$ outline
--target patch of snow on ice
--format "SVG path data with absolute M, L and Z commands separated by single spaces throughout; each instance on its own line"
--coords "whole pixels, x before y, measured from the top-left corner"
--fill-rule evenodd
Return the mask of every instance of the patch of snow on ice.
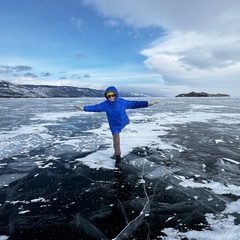
M 235 225 L 234 222 L 234 217 L 232 216 L 228 216 L 227 218 L 223 218 L 216 216 L 212 214 L 206 214 L 206 218 L 208 222 L 210 225 L 210 230 L 197 231 L 193 230 L 184 233 L 172 228 L 167 228 L 162 231 L 162 232 L 166 234 L 168 236 L 162 237 L 162 239 L 167 240 L 179 240 L 183 238 L 191 239 L 204 240 L 208 239 L 209 240 L 239 240 L 240 238 L 240 225 Z
M 178 184 L 185 187 L 200 188 L 206 188 L 211 189 L 214 193 L 219 194 L 232 194 L 236 196 L 240 196 L 240 186 L 232 185 L 234 184 L 229 184 L 225 185 L 221 183 L 212 181 L 207 183 L 202 183 L 194 182 L 194 180 L 192 179 L 186 179 L 181 182 Z

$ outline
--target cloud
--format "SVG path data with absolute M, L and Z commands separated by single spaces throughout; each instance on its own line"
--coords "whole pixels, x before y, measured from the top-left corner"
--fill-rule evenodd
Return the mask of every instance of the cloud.
M 1 68 L 6 70 L 7 69 L 8 70 L 12 68 L 13 67 L 2 65 L 0 65 Z
M 35 78 L 39 76 L 29 72 L 22 74 L 22 72 L 28 71 L 32 70 L 32 67 L 23 65 L 12 66 L 2 65 L 0 67 L 0 74 L 1 74 L 5 75 L 3 76 L 9 78 L 11 75 L 18 78 L 22 76 L 27 77 Z
M 161 34 L 161 36 L 139 52 L 146 58 L 144 63 L 150 70 L 155 72 L 161 76 L 163 80 L 163 86 L 173 86 L 192 87 L 196 86 L 199 89 L 204 86 L 214 86 L 222 84 L 224 90 L 227 81 L 237 81 L 237 77 L 240 73 L 240 13 L 240 1 L 236 0 L 231 0 L 227 1 L 223 0 L 212 1 L 204 0 L 200 1 L 184 0 L 179 1 L 175 0 L 162 1 L 156 0 L 147 1 L 143 0 L 114 0 L 110 1 L 106 0 L 83 0 L 84 4 L 92 6 L 113 25 L 121 20 L 126 25 L 135 29 L 139 29 L 147 27 L 158 27 L 164 30 Z M 233 82 L 232 87 L 236 86 Z
M 71 79 L 81 79 L 81 77 L 77 74 L 72 74 L 71 77 Z
M 0 69 L 0 74 L 7 74 L 12 73 L 12 71 L 8 69 Z
M 71 17 L 70 21 L 72 26 L 73 27 L 79 29 L 81 29 L 83 26 L 83 20 L 79 18 L 75 17 Z
M 204 0 L 200 1 L 184 0 L 179 1 L 175 0 L 162 1 L 156 0 L 147 1 L 145 0 L 124 0 L 120 1 L 116 0 L 97 0 L 99 1 L 91 0 L 83 0 L 84 4 L 92 6 L 101 14 L 106 17 L 116 19 L 121 19 L 128 25 L 135 27 L 164 26 L 162 27 L 172 30 L 192 31 L 196 29 L 205 30 L 208 28 L 216 28 L 224 26 L 229 26 L 228 31 L 236 31 L 235 27 L 231 28 L 230 23 L 238 26 L 238 31 L 240 27 L 238 23 L 240 17 L 238 13 L 240 2 L 237 0 L 231 0 L 227 1 L 223 0 L 213 1 Z
M 17 71 L 18 72 L 23 71 L 27 71 L 32 70 L 32 67 L 20 65 L 18 66 L 16 66 L 11 69 L 13 69 Z
M 229 66 L 238 64 L 240 61 L 240 41 L 238 41 L 237 37 L 231 37 L 223 39 L 217 39 L 213 36 L 205 35 L 195 32 L 189 32 L 185 34 L 176 33 L 169 36 L 164 42 L 160 40 L 154 44 L 149 48 L 140 52 L 148 58 L 147 62 L 149 63 L 155 59 L 158 63 L 162 60 L 163 62 L 167 61 L 171 64 L 178 64 L 179 67 L 189 71 L 192 69 L 204 69 L 211 70 L 221 68 L 226 68 Z M 227 48 L 223 46 L 228 46 Z
M 2 69 L 6 69 L 10 71 L 12 71 L 10 70 L 18 72 L 23 71 L 27 71 L 32 70 L 32 67 L 29 66 L 19 65 L 12 67 L 14 66 L 6 66 L 2 65 L 0 66 Z
M 104 20 L 104 25 L 108 27 L 117 27 L 121 26 L 120 22 L 119 22 L 115 20 L 106 20 L 105 22 Z
M 201 35 L 203 34 L 189 32 L 185 34 L 174 34 L 165 41 L 161 41 L 157 42 L 149 48 L 142 51 L 141 53 L 146 57 L 145 64 L 152 70 L 162 75 L 166 84 L 173 84 L 174 82 L 180 84 L 194 83 L 194 81 L 199 81 L 203 83 L 205 79 L 211 80 L 218 79 L 225 79 L 234 78 L 237 72 L 239 73 L 240 65 L 240 42 L 238 42 L 236 37 L 221 39 L 217 39 L 208 35 Z
M 31 77 L 29 78 L 34 78 L 38 77 L 38 76 L 32 73 L 28 73 L 30 72 L 26 73 L 25 72 L 24 77 L 28 78 Z
M 41 76 L 46 77 L 53 75 L 52 74 L 48 72 L 43 72 L 42 71 Z
M 13 76 L 16 77 L 20 77 L 22 75 L 18 73 L 14 73 Z
M 153 0 L 110 0 L 81 0 L 91 10 L 81 15 L 73 15 L 67 19 L 74 30 L 86 29 L 88 24 L 96 29 L 87 33 L 75 31 L 75 35 L 68 36 L 77 40 L 77 45 L 64 41 L 65 46 L 61 53 L 61 57 L 54 61 L 55 66 L 51 65 L 52 58 L 42 61 L 40 55 L 34 55 L 35 59 L 21 59 L 17 57 L 0 58 L 1 63 L 6 65 L 0 66 L 0 75 L 9 78 L 16 77 L 20 81 L 38 81 L 34 76 L 39 76 L 39 82 L 53 83 L 54 79 L 59 84 L 69 82 L 81 84 L 85 80 L 89 84 L 106 86 L 110 83 L 127 87 L 164 91 L 168 93 L 175 91 L 199 90 L 203 92 L 203 86 L 223 87 L 224 90 L 226 86 L 239 91 L 240 60 L 240 0 L 203 0 L 199 1 L 187 0 L 169 0 L 165 1 Z M 128 58 L 126 62 L 122 61 L 123 57 L 135 52 L 135 47 L 125 44 L 131 34 L 131 39 L 139 37 L 140 41 L 136 41 L 139 57 Z M 128 53 L 119 56 L 121 63 L 117 64 L 118 55 L 111 56 L 111 47 L 116 47 L 112 38 L 117 36 L 120 44 L 119 49 L 124 50 Z M 80 60 L 86 56 L 80 50 L 83 49 L 87 53 L 90 61 L 83 64 Z M 97 44 L 97 36 L 106 37 L 105 45 Z M 109 47 L 102 62 L 99 61 L 105 46 L 109 43 Z M 65 51 L 74 53 L 70 57 L 71 66 L 67 66 L 69 59 L 64 56 Z M 109 65 L 104 69 L 104 59 L 113 59 L 113 64 Z M 54 49 L 58 48 L 59 41 L 54 41 Z M 88 48 L 88 39 L 91 45 L 94 41 L 94 48 Z M 106 34 L 114 31 L 121 34 L 112 35 Z M 85 78 L 85 73 L 91 73 L 91 78 Z M 38 70 L 34 75 L 31 65 Z M 68 46 L 76 48 L 69 51 Z M 101 21 L 104 28 L 102 33 Z M 98 13 L 94 17 L 94 11 Z M 82 80 L 78 81 L 81 75 Z M 94 37 L 90 38 L 92 33 Z

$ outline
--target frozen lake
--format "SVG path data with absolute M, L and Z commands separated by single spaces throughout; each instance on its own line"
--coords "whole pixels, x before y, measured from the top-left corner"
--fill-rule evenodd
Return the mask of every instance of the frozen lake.
M 68 99 L 0 99 L 0 240 L 7 239 L 65 239 L 163 239 L 167 240 L 180 239 L 196 239 L 200 240 L 213 239 L 240 240 L 240 185 L 239 181 L 240 169 L 240 98 L 158 98 L 160 104 L 144 109 L 127 110 L 131 123 L 121 132 L 122 163 L 121 172 L 114 170 L 112 139 L 105 113 L 89 113 L 76 110 L 73 105 L 93 105 L 105 99 Z M 143 98 L 150 101 L 156 98 Z

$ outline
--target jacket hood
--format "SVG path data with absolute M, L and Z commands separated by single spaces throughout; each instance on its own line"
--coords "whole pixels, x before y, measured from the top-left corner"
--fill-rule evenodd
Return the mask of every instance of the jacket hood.
M 107 99 L 107 97 L 106 96 L 108 92 L 114 92 L 116 95 L 116 97 L 119 97 L 119 94 L 117 89 L 115 88 L 117 87 L 111 86 L 106 89 L 104 94 Z

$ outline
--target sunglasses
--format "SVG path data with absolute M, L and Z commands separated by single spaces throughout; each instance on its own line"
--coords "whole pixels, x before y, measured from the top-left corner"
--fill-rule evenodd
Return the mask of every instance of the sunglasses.
M 116 95 L 114 94 L 110 95 L 107 95 L 107 98 L 116 97 Z

